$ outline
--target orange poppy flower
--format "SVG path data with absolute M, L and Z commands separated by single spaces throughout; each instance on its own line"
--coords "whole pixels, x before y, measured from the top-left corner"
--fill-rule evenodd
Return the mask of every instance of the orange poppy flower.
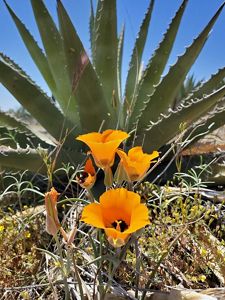
M 78 183 L 82 188 L 91 189 L 93 186 L 96 180 L 96 174 L 95 169 L 93 165 L 92 160 L 89 158 L 88 158 L 85 164 L 84 171 L 78 172 L 76 176 L 76 180 Z
M 53 188 L 51 188 L 50 192 L 45 193 L 45 199 L 46 217 L 46 231 L 50 234 L 54 236 L 58 231 L 61 226 L 58 218 L 58 214 L 56 205 L 58 196 L 60 194 L 55 190 L 54 186 Z
M 119 155 L 121 160 L 118 166 L 117 173 L 117 177 L 120 177 L 119 181 L 123 180 L 132 181 L 138 181 L 145 175 L 154 159 L 158 157 L 159 155 L 160 154 L 156 151 L 152 151 L 154 153 L 150 154 L 143 153 L 142 147 L 138 146 L 129 150 L 128 155 L 123 151 L 119 149 L 117 151 L 118 155 Z M 120 171 L 121 167 L 123 172 Z
M 86 206 L 83 210 L 81 220 L 86 223 L 95 227 L 99 228 L 104 229 L 110 243 L 115 247 L 119 247 L 125 244 L 130 235 L 150 223 L 148 216 L 148 210 L 145 205 L 140 203 L 140 196 L 136 193 L 127 190 L 123 188 L 119 188 L 117 189 L 112 189 L 107 191 L 101 195 L 99 203 L 93 203 Z
M 95 132 L 82 135 L 78 136 L 76 139 L 83 142 L 91 149 L 91 153 L 94 159 L 97 166 L 104 170 L 112 166 L 113 165 L 115 156 L 116 150 L 119 146 L 125 139 L 129 137 L 129 135 L 125 132 L 119 130 L 115 130 L 110 129 L 106 130 L 101 133 Z

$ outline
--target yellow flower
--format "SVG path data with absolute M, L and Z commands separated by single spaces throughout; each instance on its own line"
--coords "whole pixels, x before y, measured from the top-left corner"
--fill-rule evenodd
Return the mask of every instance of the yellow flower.
M 89 158 L 88 158 L 85 164 L 84 171 L 78 172 L 76 176 L 76 180 L 78 183 L 82 188 L 91 189 L 93 186 L 96 180 L 96 174 L 95 169 L 93 165 L 92 160 Z
M 117 189 L 112 189 L 107 191 L 101 195 L 99 203 L 93 203 L 86 206 L 83 210 L 81 220 L 86 223 L 95 227 L 99 228 L 104 229 L 110 243 L 115 247 L 119 247 L 125 244 L 130 235 L 150 223 L 148 216 L 148 210 L 145 205 L 140 203 L 140 196 L 136 193 L 127 190 L 123 188 L 119 188 Z
M 24 234 L 25 238 L 30 238 L 31 237 L 31 233 L 29 231 L 25 231 Z
M 49 193 L 48 191 L 45 195 L 45 199 L 46 217 L 46 231 L 50 234 L 54 236 L 58 231 L 61 226 L 58 218 L 58 214 L 56 205 L 58 196 L 59 194 L 53 187 Z
M 117 149 L 122 142 L 130 136 L 125 132 L 119 130 L 115 130 L 109 129 L 107 130 L 106 130 L 101 133 L 95 132 L 82 135 L 78 136 L 76 139 L 83 142 L 90 148 L 91 152 L 92 155 L 95 161 L 95 164 L 103 170 L 112 166 L 114 162 L 115 154 Z
M 145 175 L 154 159 L 158 157 L 159 155 L 160 154 L 156 151 L 152 151 L 154 153 L 150 154 L 143 153 L 142 147 L 138 146 L 129 150 L 128 155 L 123 151 L 119 149 L 118 148 L 117 152 L 121 159 L 119 164 L 117 174 L 120 173 L 120 181 L 122 180 L 133 181 L 137 181 L 141 180 L 144 175 Z M 125 172 L 121 172 L 121 168 L 123 171 Z

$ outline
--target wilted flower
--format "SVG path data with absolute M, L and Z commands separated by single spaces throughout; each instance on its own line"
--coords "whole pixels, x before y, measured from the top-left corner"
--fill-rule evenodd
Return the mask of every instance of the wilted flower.
M 84 171 L 78 172 L 76 176 L 76 180 L 77 182 L 82 188 L 91 189 L 94 184 L 96 180 L 96 174 L 95 169 L 93 165 L 92 160 L 89 158 L 88 158 L 85 164 Z
M 54 236 L 58 231 L 61 226 L 58 218 L 58 214 L 56 205 L 58 196 L 60 194 L 55 190 L 54 186 L 53 188 L 51 188 L 50 192 L 45 193 L 45 199 L 46 217 L 46 231 L 50 234 Z
M 93 203 L 86 206 L 83 210 L 81 220 L 88 224 L 98 228 L 104 229 L 110 243 L 115 247 L 120 247 L 125 244 L 126 240 L 129 238 L 130 234 L 135 232 L 150 223 L 148 216 L 148 210 L 145 205 L 140 203 L 140 196 L 136 193 L 127 190 L 123 188 L 119 188 L 117 189 L 112 189 L 107 191 L 101 195 L 99 203 Z
M 115 130 L 110 129 L 106 130 L 101 133 L 95 132 L 82 135 L 78 136 L 76 139 L 83 142 L 90 148 L 91 152 L 92 155 L 95 161 L 96 165 L 104 170 L 107 168 L 111 167 L 113 165 L 115 156 L 116 150 L 119 146 L 125 139 L 129 137 L 129 135 L 125 132 L 119 130 Z
M 156 151 L 152 151 L 154 153 L 150 154 L 143 153 L 142 147 L 138 146 L 129 150 L 128 155 L 123 151 L 119 149 L 118 148 L 117 152 L 121 159 L 119 164 L 118 167 L 116 176 L 118 181 L 126 180 L 127 181 L 137 181 L 139 180 L 145 175 L 154 159 L 158 157 L 159 155 L 160 154 Z

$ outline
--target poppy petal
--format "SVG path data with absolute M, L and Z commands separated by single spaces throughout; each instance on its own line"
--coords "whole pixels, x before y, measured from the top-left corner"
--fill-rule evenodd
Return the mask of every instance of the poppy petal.
M 140 197 L 138 194 L 129 191 L 124 188 L 120 188 L 118 189 L 113 189 L 109 190 L 101 195 L 100 200 L 100 204 L 102 208 L 102 210 L 104 221 L 107 227 L 109 227 L 112 223 L 112 222 L 116 220 L 121 219 L 125 221 L 128 226 L 130 223 L 131 214 L 134 207 L 140 204 Z
M 96 174 L 95 169 L 93 165 L 92 160 L 89 158 L 88 158 L 85 164 L 84 171 L 92 175 L 93 176 Z
M 108 129 L 110 130 L 105 130 L 102 134 L 103 141 L 106 142 L 112 141 L 115 140 L 120 140 L 122 141 L 128 138 L 129 136 L 130 135 L 125 132 L 120 130 L 114 130 Z
M 143 151 L 141 146 L 137 146 L 132 148 L 128 151 L 128 157 L 132 160 L 137 160 L 143 155 Z
M 50 191 L 50 192 L 45 193 L 45 200 L 46 218 L 46 229 L 49 234 L 55 235 L 57 232 L 60 226 L 60 223 L 58 218 L 57 205 L 57 199 L 60 194 L 56 191 L 54 187 L 52 187 Z
M 138 146 L 129 150 L 128 155 L 123 151 L 119 149 L 118 148 L 117 153 L 120 157 L 121 161 L 120 161 L 124 168 L 130 181 L 137 181 L 141 179 L 145 174 L 148 170 L 150 166 L 153 159 L 159 156 L 159 154 L 157 151 L 153 151 L 153 153 L 151 154 L 143 153 L 142 147 Z
M 91 150 L 91 152 L 94 158 L 96 165 L 102 168 L 109 166 L 111 167 L 113 165 L 114 161 L 115 154 L 116 150 L 120 144 L 121 142 L 121 140 L 114 140 L 116 141 L 112 141 L 105 143 L 103 143 L 89 142 L 89 146 Z
M 137 231 L 137 230 L 142 228 L 149 224 L 150 224 L 148 213 L 148 208 L 143 204 L 139 204 L 141 205 L 136 206 L 133 211 L 131 216 L 131 220 L 130 225 L 128 229 L 123 232 L 125 233 L 132 233 Z
M 82 135 L 78 135 L 80 136 L 76 137 L 76 141 L 77 140 L 81 141 L 85 143 L 89 146 L 89 142 L 101 142 L 102 137 L 101 133 L 96 132 L 93 132 L 91 133 L 86 134 Z
M 121 239 L 125 241 L 128 237 L 130 234 L 125 232 L 121 232 L 113 228 L 105 228 L 105 230 L 104 230 L 107 236 L 113 238 L 114 240 L 119 239 Z
M 124 131 L 108 129 L 101 133 L 94 132 L 78 136 L 76 139 L 85 143 L 91 150 L 94 159 L 97 166 L 103 169 L 107 167 L 111 167 L 113 165 L 115 156 L 115 152 L 118 147 L 122 141 L 129 137 L 129 135 L 125 132 Z
M 101 206 L 100 207 L 99 203 L 94 203 L 87 205 L 83 210 L 81 218 L 81 221 L 98 228 L 105 228 L 105 226 L 103 222 Z
M 158 157 L 159 156 L 159 152 L 157 151 L 153 151 L 150 155 L 149 153 L 150 159 L 151 160 L 152 160 Z

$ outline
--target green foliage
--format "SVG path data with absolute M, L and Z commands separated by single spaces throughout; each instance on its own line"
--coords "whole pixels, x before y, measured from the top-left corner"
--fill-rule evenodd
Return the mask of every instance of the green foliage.
M 201 165 L 185 174 L 181 173 L 175 174 L 174 179 L 162 187 L 146 182 L 141 184 L 136 191 L 140 194 L 142 201 L 148 206 L 150 215 L 150 225 L 139 233 L 133 235 L 127 245 L 119 251 L 110 245 L 103 237 L 102 232 L 94 230 L 80 221 L 80 211 L 90 201 L 89 196 L 81 190 L 79 194 L 74 188 L 73 177 L 69 177 L 69 183 L 60 196 L 57 207 L 66 234 L 75 228 L 76 233 L 72 246 L 68 247 L 58 233 L 58 236 L 67 277 L 70 291 L 78 293 L 75 269 L 77 267 L 84 291 L 93 294 L 96 277 L 101 273 L 103 287 L 109 279 L 113 281 L 112 292 L 114 287 L 118 288 L 119 294 L 127 295 L 127 290 L 133 291 L 137 290 L 141 293 L 146 290 L 146 283 L 151 279 L 150 289 L 163 290 L 168 286 L 183 284 L 186 288 L 197 289 L 210 288 L 223 283 L 225 264 L 225 248 L 224 201 L 217 203 L 216 197 L 211 197 L 215 191 L 205 188 L 205 182 L 201 181 L 200 172 L 209 172 L 205 165 Z M 25 179 L 25 173 L 19 177 L 9 175 L 10 183 L 3 193 L 0 204 L 0 261 L 3 267 L 0 277 L 1 288 L 5 293 L 8 287 L 14 287 L 10 295 L 16 296 L 20 293 L 27 291 L 32 300 L 38 292 L 42 296 L 58 295 L 58 299 L 64 299 L 62 277 L 61 272 L 63 264 L 56 249 L 56 243 L 45 233 L 45 223 L 43 214 L 44 206 L 27 208 L 30 204 L 36 202 L 42 204 L 44 196 L 35 185 Z M 69 167 L 62 170 L 69 175 Z M 113 266 L 112 279 L 109 272 Z M 7 299 L 8 293 L 1 299 Z M 123 260 L 119 258 L 126 253 Z
M 9 208 L 7 212 L 0 209 L 0 215 L 1 219 L 0 226 L 0 253 L 1 255 L 0 262 L 3 267 L 1 268 L 0 281 L 1 287 L 13 287 L 31 284 L 35 277 L 35 274 L 38 270 L 42 256 L 40 252 L 36 249 L 37 247 L 43 245 L 44 229 L 42 225 L 43 223 L 43 217 L 38 211 L 31 208 L 24 207 L 23 212 L 15 215 L 13 210 Z M 38 213 L 34 219 L 30 218 L 33 212 Z
M 13 164 L 15 168 L 30 169 L 38 171 L 42 165 L 42 159 L 35 158 L 36 163 L 31 169 L 30 165 L 37 143 L 51 154 L 56 146 L 60 155 L 59 163 L 79 163 L 82 158 L 82 152 L 78 143 L 74 141 L 74 137 L 85 132 L 97 131 L 101 128 L 119 128 L 129 131 L 136 130 L 138 140 L 143 142 L 144 149 L 148 151 L 161 148 L 175 138 L 179 131 L 180 124 L 186 124 L 186 131 L 191 130 L 200 117 L 204 117 L 205 126 L 198 129 L 198 136 L 211 131 L 224 124 L 223 109 L 220 105 L 220 111 L 216 110 L 218 103 L 225 94 L 224 77 L 224 68 L 220 70 L 207 81 L 194 85 L 193 78 L 188 81 L 187 75 L 203 47 L 214 24 L 222 11 L 224 3 L 218 10 L 199 35 L 180 57 L 163 78 L 162 77 L 175 41 L 188 0 L 184 0 L 171 22 L 161 42 L 142 72 L 142 58 L 149 29 L 151 25 L 151 15 L 157 2 L 151 1 L 144 17 L 135 43 L 130 62 L 124 93 L 121 89 L 121 72 L 125 27 L 118 36 L 116 0 L 109 1 L 105 0 L 98 1 L 96 11 L 91 0 L 91 13 L 89 23 L 92 61 L 88 56 L 76 31 L 61 1 L 57 1 L 58 27 L 45 6 L 44 1 L 31 0 L 32 7 L 44 49 L 42 50 L 38 45 L 30 32 L 5 1 L 6 6 L 29 52 L 51 91 L 56 103 L 43 92 L 15 62 L 4 54 L 1 54 L 0 67 L 0 79 L 2 83 L 31 115 L 46 130 L 46 137 L 33 127 L 22 122 L 13 120 L 1 113 L 0 120 L 6 127 L 10 122 L 14 130 L 23 128 L 26 133 L 35 135 L 35 143 L 27 142 L 31 149 L 24 157 L 22 163 Z M 0 156 L 0 165 L 12 167 L 9 156 L 3 156 L 12 152 L 7 149 L 4 155 Z M 24 148 L 24 142 L 17 140 L 20 147 Z M 18 161 L 23 157 L 18 154 Z M 16 160 L 16 146 L 14 153 Z M 214 125 L 209 127 L 213 121 Z

